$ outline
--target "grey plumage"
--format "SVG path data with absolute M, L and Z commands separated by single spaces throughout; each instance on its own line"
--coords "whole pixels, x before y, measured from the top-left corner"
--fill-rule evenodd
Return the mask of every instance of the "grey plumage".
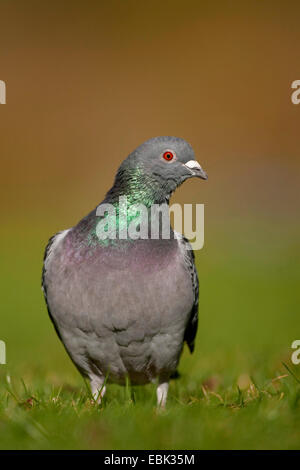
M 192 250 L 188 241 L 185 237 L 181 237 L 181 242 L 183 245 L 184 256 L 187 269 L 191 277 L 192 287 L 193 292 L 194 296 L 194 300 L 192 309 L 189 320 L 187 324 L 186 329 L 184 335 L 184 340 L 187 343 L 191 353 L 194 351 L 196 334 L 198 325 L 198 308 L 199 288 L 199 284 L 197 272 L 195 264 L 195 259 L 194 254 Z
M 193 352 L 198 320 L 198 279 L 192 250 L 188 249 L 189 242 L 182 236 L 172 231 L 171 239 L 122 240 L 118 239 L 111 243 L 100 243 L 95 234 L 95 226 L 98 220 L 95 209 L 71 229 L 59 233 L 50 239 L 45 252 L 42 283 L 49 314 L 59 336 L 72 360 L 81 373 L 90 380 L 93 394 L 105 392 L 104 380 L 124 384 L 127 376 L 133 384 L 142 384 L 158 380 L 158 404 L 165 405 L 169 378 L 176 370 L 185 340 Z M 197 176 L 206 179 L 206 175 L 199 165 L 185 165 L 195 160 L 192 148 L 182 138 L 162 137 L 148 141 L 134 151 L 120 166 L 113 186 L 102 203 L 114 203 L 120 195 L 125 195 L 134 203 L 141 203 L 150 208 L 151 204 L 167 202 L 177 186 L 191 176 Z M 172 162 L 165 161 L 162 157 L 166 151 L 171 151 L 174 158 Z

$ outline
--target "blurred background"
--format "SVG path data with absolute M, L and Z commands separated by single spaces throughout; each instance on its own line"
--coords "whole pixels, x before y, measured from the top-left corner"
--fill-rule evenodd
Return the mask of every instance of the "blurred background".
M 40 287 L 43 252 L 49 236 L 73 225 L 99 203 L 111 185 L 118 165 L 139 143 L 158 135 L 174 135 L 188 139 L 209 176 L 208 182 L 190 181 L 177 190 L 172 202 L 205 203 L 205 246 L 197 255 L 200 284 L 200 321 L 197 348 L 192 358 L 185 352 L 181 366 L 183 372 L 205 369 L 208 374 L 229 374 L 229 380 L 235 380 L 243 373 L 255 374 L 257 364 L 266 364 L 266 378 L 281 368 L 281 361 L 290 359 L 292 341 L 300 338 L 299 295 L 299 141 L 300 107 L 291 103 L 291 83 L 300 77 L 300 54 L 299 1 L 158 1 L 140 2 L 131 0 L 42 2 L 0 0 L 0 79 L 7 83 L 7 104 L 0 106 L 1 138 L 1 313 L 0 338 L 7 344 L 7 366 L 0 366 L 0 374 L 19 374 L 29 380 L 41 373 L 49 383 L 80 383 L 80 378 L 63 350 L 48 318 Z

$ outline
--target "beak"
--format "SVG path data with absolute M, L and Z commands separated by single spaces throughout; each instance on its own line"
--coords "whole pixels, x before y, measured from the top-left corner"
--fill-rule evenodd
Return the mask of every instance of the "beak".
M 206 180 L 208 179 L 208 177 L 206 173 L 202 168 L 199 163 L 195 160 L 191 160 L 184 164 L 184 166 L 191 172 L 191 176 L 199 177 L 200 178 Z

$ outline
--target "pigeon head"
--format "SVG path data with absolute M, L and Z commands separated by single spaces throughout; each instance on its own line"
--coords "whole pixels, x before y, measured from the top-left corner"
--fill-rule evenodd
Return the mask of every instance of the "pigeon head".
M 182 184 L 188 178 L 195 177 L 207 179 L 207 175 L 195 158 L 194 152 L 191 146 L 184 139 L 173 137 L 157 137 L 149 140 L 138 147 L 124 160 L 119 169 L 116 176 L 114 185 L 107 195 L 109 199 L 114 195 L 126 195 L 133 198 L 135 202 L 141 202 L 145 204 L 159 203 L 167 201 L 178 186 Z

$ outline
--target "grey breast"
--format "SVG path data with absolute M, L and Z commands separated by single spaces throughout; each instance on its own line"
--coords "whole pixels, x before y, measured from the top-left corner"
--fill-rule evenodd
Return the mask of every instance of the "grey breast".
M 117 247 L 106 247 L 99 245 L 94 247 L 74 246 L 72 240 L 72 230 L 58 235 L 46 260 L 45 283 L 47 290 L 47 300 L 52 317 L 70 357 L 84 375 L 98 374 L 109 375 L 110 380 L 122 383 L 128 374 L 133 383 L 146 383 L 159 375 L 172 373 L 176 369 L 182 348 L 184 334 L 194 302 L 194 296 L 191 279 L 185 265 L 183 255 L 176 240 L 138 240 L 133 243 L 127 241 Z

